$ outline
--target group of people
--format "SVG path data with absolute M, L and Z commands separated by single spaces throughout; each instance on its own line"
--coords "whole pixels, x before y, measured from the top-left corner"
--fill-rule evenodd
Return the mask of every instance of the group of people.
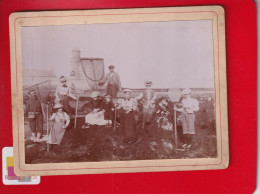
M 195 129 L 194 125 L 195 119 L 195 112 L 199 110 L 199 104 L 197 100 L 191 97 L 191 90 L 187 88 L 182 91 L 183 95 L 182 101 L 180 102 L 181 106 L 176 106 L 177 102 L 171 110 L 168 105 L 168 100 L 164 98 L 157 100 L 157 96 L 154 90 L 151 87 L 153 82 L 149 81 L 145 81 L 145 90 L 139 95 L 133 98 L 131 89 L 123 89 L 124 98 L 117 98 L 118 91 L 122 91 L 121 86 L 120 77 L 114 70 L 115 67 L 111 65 L 109 68 L 110 72 L 106 76 L 104 81 L 97 83 L 100 85 L 106 84 L 106 95 L 102 98 L 99 92 L 93 91 L 91 95 L 91 100 L 88 104 L 88 111 L 85 117 L 85 124 L 81 127 L 85 129 L 89 128 L 93 125 L 102 125 L 109 127 L 120 128 L 120 133 L 124 143 L 131 144 L 137 140 L 137 115 L 141 115 L 142 121 L 141 129 L 144 129 L 147 124 L 149 125 L 152 121 L 156 122 L 158 129 L 169 130 L 169 131 L 173 130 L 173 123 L 172 111 L 178 111 L 182 113 L 182 124 L 184 139 L 183 148 L 190 148 L 192 143 L 192 137 L 195 133 Z M 56 88 L 54 111 L 48 120 L 52 122 L 52 129 L 48 138 L 48 144 L 60 144 L 66 129 L 70 122 L 70 114 L 75 111 L 69 106 L 69 98 L 79 99 L 73 95 L 70 88 L 67 84 L 67 80 L 65 76 L 61 76 L 59 80 L 61 84 Z M 41 105 L 35 96 L 34 91 L 30 91 L 29 94 L 30 98 L 26 103 L 26 110 L 32 134 L 30 139 L 39 143 L 42 132 L 43 124 Z M 141 111 L 139 111 L 139 105 L 141 101 Z

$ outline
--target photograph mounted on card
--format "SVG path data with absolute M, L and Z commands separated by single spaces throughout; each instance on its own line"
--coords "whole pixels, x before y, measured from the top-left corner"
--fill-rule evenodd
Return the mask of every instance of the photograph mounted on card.
M 193 7 L 179 7 L 66 11 L 17 12 L 10 15 L 10 30 L 13 134 L 14 156 L 14 169 L 16 174 L 22 176 L 140 172 L 223 169 L 228 167 L 229 159 L 226 72 L 225 30 L 224 9 L 220 6 L 195 6 Z

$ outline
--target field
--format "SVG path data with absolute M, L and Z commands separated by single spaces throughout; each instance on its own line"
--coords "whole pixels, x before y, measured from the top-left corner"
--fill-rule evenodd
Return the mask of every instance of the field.
M 145 127 L 145 129 L 141 129 L 141 123 L 138 121 L 138 141 L 132 144 L 127 144 L 123 143 L 120 133 L 120 127 L 115 129 L 106 127 L 92 127 L 88 129 L 81 129 L 81 127 L 84 123 L 84 118 L 78 118 L 77 123 L 77 128 L 74 130 L 74 119 L 71 119 L 71 124 L 67 129 L 63 138 L 61 145 L 52 149 L 47 153 L 47 142 L 33 143 L 29 138 L 30 134 L 30 130 L 28 125 L 28 121 L 25 121 L 25 159 L 27 164 L 46 163 L 82 162 L 105 161 L 118 161 L 137 160 L 160 159 L 201 158 L 208 158 L 217 157 L 216 133 L 215 120 L 215 113 L 214 100 L 200 100 L 200 110 L 196 114 L 196 135 L 194 135 L 192 147 L 189 149 L 182 149 L 182 129 L 181 124 L 178 120 L 177 129 L 177 148 L 174 140 L 173 131 L 169 131 L 159 130 L 154 124 Z

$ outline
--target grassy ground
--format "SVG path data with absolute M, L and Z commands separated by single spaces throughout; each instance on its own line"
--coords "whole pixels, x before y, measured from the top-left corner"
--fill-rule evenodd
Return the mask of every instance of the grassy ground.
M 38 143 L 34 143 L 28 139 L 30 135 L 30 130 L 26 121 L 25 128 L 26 135 L 25 148 L 26 163 L 30 164 L 41 163 L 52 163 L 75 162 L 102 161 L 115 161 L 138 160 L 159 159 L 202 158 L 217 157 L 216 135 L 216 131 L 214 119 L 214 109 L 213 102 L 204 101 L 200 105 L 201 109 L 196 115 L 196 135 L 194 135 L 192 147 L 189 150 L 181 149 L 182 141 L 182 130 L 181 125 L 178 125 L 178 135 L 177 148 L 172 131 L 168 131 L 158 130 L 156 126 L 147 126 L 143 131 L 141 128 L 141 123 L 138 123 L 138 142 L 129 145 L 122 142 L 122 138 L 119 136 L 120 128 L 116 128 L 115 132 L 113 128 L 101 127 L 92 127 L 88 129 L 80 129 L 84 122 L 83 118 L 78 119 L 76 129 L 73 128 L 73 120 L 66 131 L 64 137 L 60 146 L 49 152 L 45 149 L 47 148 L 46 142 Z

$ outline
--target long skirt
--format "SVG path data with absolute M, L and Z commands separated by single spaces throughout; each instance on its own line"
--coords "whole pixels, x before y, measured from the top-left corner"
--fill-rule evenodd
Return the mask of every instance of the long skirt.
M 184 111 L 182 113 L 182 122 L 183 134 L 195 134 L 195 129 L 194 125 L 195 121 L 195 114 L 193 113 L 188 113 Z
M 127 114 L 126 113 L 122 113 L 120 116 L 120 123 L 123 137 L 124 141 L 128 142 L 129 141 L 135 140 L 137 134 L 137 130 L 136 121 L 134 117 L 134 113 L 132 112 L 131 112 Z
M 63 128 L 64 124 L 63 122 L 54 122 L 53 124 L 52 131 L 51 129 L 48 141 L 49 144 L 58 144 L 58 146 L 61 142 L 63 137 L 66 130 L 66 129 Z
M 146 123 L 150 123 L 152 120 L 155 109 L 150 107 L 147 108 L 143 107 L 143 115 L 142 113 L 143 118 L 143 122 Z
M 109 122 L 108 121 L 104 119 L 104 113 L 100 112 L 96 112 L 95 114 L 92 110 L 92 112 L 86 115 L 85 118 L 85 123 L 92 125 L 105 125 Z
M 108 86 L 107 84 L 106 93 L 111 96 L 112 99 L 117 98 L 117 94 L 118 88 L 117 86 L 113 84 L 114 85 L 110 84 Z

